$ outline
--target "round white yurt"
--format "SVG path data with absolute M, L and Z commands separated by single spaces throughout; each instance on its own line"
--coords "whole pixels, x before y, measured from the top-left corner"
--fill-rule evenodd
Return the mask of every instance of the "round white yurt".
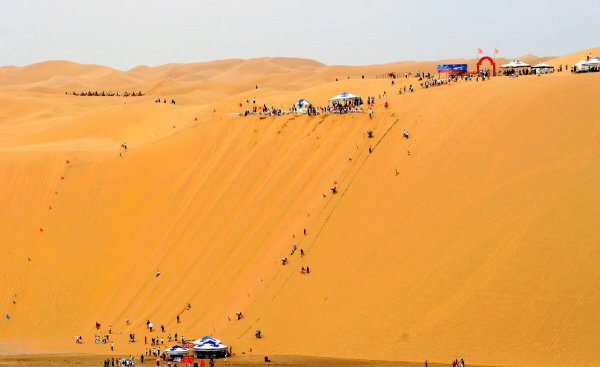
M 204 337 L 195 341 L 191 343 L 196 345 L 192 348 L 195 356 L 193 357 L 203 359 L 218 358 L 224 358 L 228 356 L 228 346 L 221 343 L 221 341 L 217 339 L 210 337 Z
M 178 362 L 180 361 L 182 357 L 187 356 L 189 353 L 189 349 L 186 348 L 181 346 L 176 345 L 169 348 L 165 349 L 163 353 L 168 356 L 174 361 Z
M 221 343 L 221 340 L 214 338 L 210 336 L 204 336 L 204 337 L 197 339 L 191 342 L 191 344 L 195 345 L 199 345 L 204 343 L 208 341 L 219 343 Z

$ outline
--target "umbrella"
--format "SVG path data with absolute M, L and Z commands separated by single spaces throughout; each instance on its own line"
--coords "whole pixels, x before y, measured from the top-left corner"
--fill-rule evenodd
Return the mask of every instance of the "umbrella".
M 195 360 L 191 357 L 188 356 L 184 357 L 183 357 L 180 362 L 183 363 L 193 363 L 194 361 Z

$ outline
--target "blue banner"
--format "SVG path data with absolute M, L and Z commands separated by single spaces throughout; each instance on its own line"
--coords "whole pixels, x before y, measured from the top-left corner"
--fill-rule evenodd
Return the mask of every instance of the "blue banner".
M 460 72 L 464 71 L 464 72 L 468 71 L 468 69 L 467 64 L 440 64 L 438 65 L 437 66 L 437 71 L 440 72 L 452 72 L 452 71 L 456 72 Z

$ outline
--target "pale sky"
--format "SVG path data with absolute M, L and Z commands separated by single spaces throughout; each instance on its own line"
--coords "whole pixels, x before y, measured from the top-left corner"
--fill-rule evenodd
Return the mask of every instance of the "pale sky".
M 139 65 L 158 65 L 168 63 L 182 63 L 231 58 L 247 58 L 273 56 L 312 58 L 327 64 L 362 65 L 408 60 L 435 60 L 447 58 L 474 58 L 478 47 L 490 54 L 498 47 L 501 57 L 511 58 L 530 53 L 540 56 L 556 56 L 600 45 L 600 0 L 556 1 L 505 0 L 501 1 L 474 0 L 434 1 L 374 0 L 346 1 L 312 0 L 257 0 L 253 1 L 235 0 L 46 0 L 0 0 L 0 66 L 29 64 L 41 61 L 63 59 L 83 63 L 101 64 L 124 70 Z

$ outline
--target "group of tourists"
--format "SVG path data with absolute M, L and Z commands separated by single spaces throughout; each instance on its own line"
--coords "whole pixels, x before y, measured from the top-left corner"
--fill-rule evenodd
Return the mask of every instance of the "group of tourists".
M 161 100 L 161 98 L 158 98 L 154 100 L 154 103 L 161 103 L 166 104 L 168 99 L 164 98 Z M 175 99 L 171 99 L 170 104 L 175 105 L 176 105 L 176 103 Z
M 69 94 L 75 96 L 106 96 L 110 97 L 115 96 L 132 97 L 141 96 L 145 95 L 140 91 L 136 92 L 135 91 L 131 92 L 132 93 L 126 91 L 121 94 L 119 91 L 114 92 L 110 91 L 107 92 L 103 91 L 100 92 L 96 90 L 96 91 L 88 91 L 83 91 L 79 92 L 73 91 Z M 66 92 L 64 93 L 67 95 L 70 93 Z
M 105 359 L 104 362 L 103 366 L 106 367 L 114 367 L 115 365 L 118 367 L 135 367 L 135 362 L 134 357 L 130 355 L 129 358 L 117 358 L 115 359 L 114 357 Z M 143 364 L 143 359 L 141 361 Z
M 360 110 L 360 106 L 363 105 L 363 100 L 359 97 L 360 98 L 345 100 L 337 101 L 333 101 L 330 106 L 327 110 L 328 113 L 336 113 L 343 114 L 348 113 L 363 112 Z
M 154 347 L 152 348 L 146 348 L 145 351 L 145 355 L 148 356 L 159 357 L 161 354 L 161 348 L 159 347 L 154 348 Z
M 255 115 L 272 116 L 280 116 L 286 114 L 286 112 L 280 108 L 278 108 L 275 106 L 268 107 L 265 103 L 263 106 L 259 106 L 255 105 L 251 108 L 247 108 L 240 114 L 243 116 Z M 240 102 L 240 106 L 242 105 Z
M 95 334 L 94 338 L 95 342 L 95 344 L 107 344 L 109 341 L 109 335 L 99 336 L 101 335 Z M 81 338 L 79 343 L 80 345 L 81 343 Z

